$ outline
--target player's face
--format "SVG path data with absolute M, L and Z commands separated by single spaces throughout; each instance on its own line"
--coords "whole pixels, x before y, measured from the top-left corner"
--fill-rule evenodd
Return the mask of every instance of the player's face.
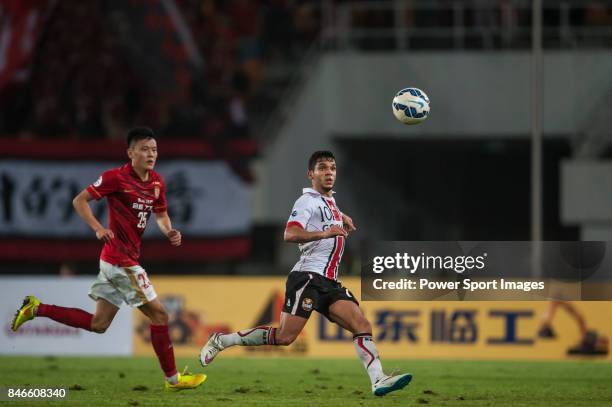
M 314 170 L 309 171 L 309 176 L 312 181 L 314 189 L 319 189 L 327 192 L 328 191 L 332 190 L 335 183 L 336 177 L 336 164 L 335 160 L 327 158 L 321 158 L 315 165 Z
M 143 170 L 153 170 L 158 155 L 156 141 L 153 139 L 138 140 L 128 151 L 128 155 L 132 161 L 132 165 L 136 168 Z

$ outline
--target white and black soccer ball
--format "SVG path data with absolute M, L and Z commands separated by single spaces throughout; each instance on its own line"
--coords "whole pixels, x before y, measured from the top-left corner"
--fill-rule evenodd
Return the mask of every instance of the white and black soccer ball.
M 430 101 L 427 95 L 421 90 L 417 88 L 406 88 L 399 91 L 395 96 L 393 100 L 392 107 L 394 116 L 401 122 L 408 125 L 418 124 L 426 120 L 430 112 Z

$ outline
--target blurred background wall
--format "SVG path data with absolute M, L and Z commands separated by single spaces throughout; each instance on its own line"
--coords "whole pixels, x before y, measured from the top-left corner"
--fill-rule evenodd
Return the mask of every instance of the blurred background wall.
M 55 273 L 66 261 L 76 273 L 95 273 L 96 243 L 71 210 L 69 198 L 95 179 L 98 171 L 125 161 L 123 140 L 126 129 L 138 123 L 154 128 L 160 137 L 160 169 L 169 180 L 170 211 L 186 234 L 186 247 L 173 252 L 165 250 L 152 230 L 143 253 L 155 272 L 174 273 L 178 261 L 182 273 L 284 273 L 295 257 L 294 248 L 279 241 L 289 208 L 307 182 L 304 171 L 309 153 L 316 148 L 332 148 L 339 157 L 338 203 L 362 226 L 353 246 L 363 239 L 425 239 L 520 240 L 529 238 L 530 171 L 529 167 L 531 2 L 518 0 L 482 1 L 404 1 L 178 0 L 97 2 L 27 0 L 3 0 L 0 5 L 0 119 L 1 185 L 0 254 L 3 272 Z M 555 240 L 610 236 L 610 217 L 584 218 L 574 207 L 587 214 L 595 204 L 601 213 L 611 208 L 607 199 L 582 199 L 588 191 L 598 191 L 600 183 L 582 182 L 580 192 L 568 178 L 579 159 L 582 179 L 602 179 L 589 169 L 609 156 L 612 44 L 610 1 L 544 1 L 543 22 L 544 239 Z M 389 104 L 394 93 L 404 86 L 417 86 L 427 91 L 432 101 L 432 118 L 419 127 L 408 128 L 391 119 Z

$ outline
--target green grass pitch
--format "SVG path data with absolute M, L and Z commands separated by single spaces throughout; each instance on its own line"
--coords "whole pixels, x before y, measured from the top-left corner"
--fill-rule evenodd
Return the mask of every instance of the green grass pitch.
M 371 395 L 369 381 L 359 360 L 331 359 L 326 360 L 272 358 L 233 359 L 221 357 L 205 369 L 199 366 L 197 359 L 177 359 L 179 370 L 187 363 L 193 371 L 208 373 L 208 379 L 200 389 L 175 393 L 165 392 L 156 358 L 133 358 L 19 357 L 1 356 L 0 361 L 0 386 L 53 386 L 72 387 L 67 401 L 46 401 L 0 402 L 1 405 L 146 406 L 233 406 L 237 405 L 284 406 L 393 406 L 420 405 L 443 406 L 612 406 L 612 364 L 608 362 L 584 361 L 543 362 L 501 361 L 453 361 L 387 360 L 383 362 L 387 370 L 396 369 L 414 374 L 413 382 L 403 390 L 380 398 Z

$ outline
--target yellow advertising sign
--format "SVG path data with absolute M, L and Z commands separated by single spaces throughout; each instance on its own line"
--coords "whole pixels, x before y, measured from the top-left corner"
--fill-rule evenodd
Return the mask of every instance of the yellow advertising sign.
M 561 359 L 575 357 L 567 355 L 568 349 L 578 343 L 581 337 L 578 323 L 560 306 L 551 322 L 557 338 L 551 339 L 540 339 L 537 334 L 542 318 L 548 307 L 548 302 L 516 302 L 500 301 L 478 302 L 399 302 L 362 302 L 361 305 L 373 327 L 373 334 L 383 358 L 522 359 Z M 170 330 L 177 355 L 196 357 L 211 332 L 232 332 L 261 325 L 277 325 L 284 300 L 284 277 L 155 277 L 152 281 L 159 296 L 171 315 Z M 224 351 L 224 356 L 265 355 L 300 355 L 316 357 L 355 357 L 351 335 L 315 312 L 304 331 L 290 347 L 233 347 Z M 584 318 L 588 329 L 596 331 L 602 342 L 612 336 L 612 302 L 573 302 L 573 306 Z M 153 351 L 149 342 L 149 322 L 138 312 L 135 316 L 134 353 L 141 355 L 151 355 Z M 360 299 L 360 282 L 358 278 L 345 278 L 342 283 Z M 611 354 L 588 357 L 612 361 Z

